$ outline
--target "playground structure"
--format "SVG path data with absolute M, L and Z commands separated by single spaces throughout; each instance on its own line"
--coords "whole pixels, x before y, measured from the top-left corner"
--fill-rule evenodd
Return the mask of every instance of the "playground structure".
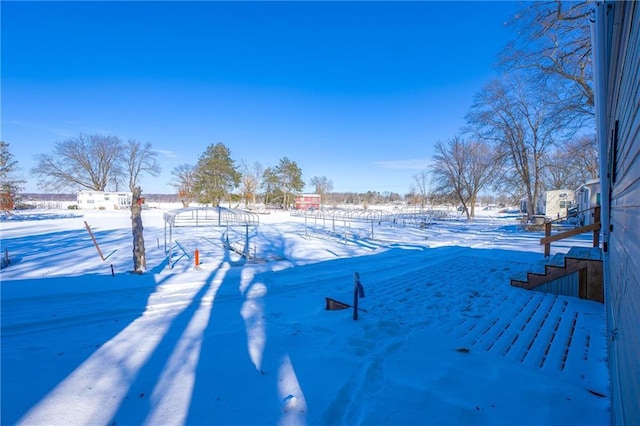
M 418 209 L 408 209 L 396 211 L 390 211 L 374 209 L 358 209 L 325 208 L 316 210 L 296 210 L 291 212 L 291 216 L 304 217 L 305 221 L 305 238 L 310 230 L 317 233 L 322 232 L 344 240 L 355 239 L 375 239 L 375 225 L 381 226 L 412 227 L 423 229 L 432 224 L 438 219 L 443 219 L 448 213 L 444 211 L 438 211 Z
M 259 224 L 259 215 L 242 210 L 219 207 L 193 207 L 174 210 L 164 213 L 164 248 L 170 268 L 183 257 L 191 258 L 190 252 L 183 247 L 178 241 L 174 240 L 174 228 L 181 227 L 191 227 L 224 228 L 221 240 L 224 248 L 227 252 L 234 251 L 247 260 L 251 257 L 249 248 L 250 228 L 257 228 Z M 243 241 L 234 241 L 230 240 L 231 229 L 244 228 Z M 173 253 L 177 248 L 179 257 L 172 263 Z

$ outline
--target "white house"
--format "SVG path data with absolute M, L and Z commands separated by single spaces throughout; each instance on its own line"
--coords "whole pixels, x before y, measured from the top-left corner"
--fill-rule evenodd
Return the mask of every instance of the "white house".
M 567 216 L 569 207 L 570 208 L 575 204 L 575 194 L 573 190 L 561 189 L 559 190 L 551 190 L 542 192 L 539 197 L 536 208 L 536 214 L 545 216 L 550 219 L 555 219 Z
M 114 192 L 92 191 L 87 190 L 78 192 L 77 197 L 78 209 L 103 209 L 107 210 L 128 209 L 131 207 L 132 199 L 132 192 Z
M 589 225 L 593 223 L 593 211 L 589 212 L 585 211 L 600 205 L 600 183 L 599 179 L 594 179 L 589 181 L 588 181 L 579 187 L 576 192 L 577 210 L 585 213 L 581 215 L 581 225 Z

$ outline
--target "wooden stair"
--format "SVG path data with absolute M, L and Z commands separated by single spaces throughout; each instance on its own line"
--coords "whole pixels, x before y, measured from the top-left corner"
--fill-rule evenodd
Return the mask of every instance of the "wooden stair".
M 547 259 L 536 267 L 534 271 L 528 271 L 510 279 L 512 286 L 530 290 L 535 290 L 549 292 L 556 294 L 566 294 L 562 288 L 572 284 L 567 284 L 567 277 L 577 273 L 577 292 L 570 292 L 565 295 L 576 295 L 582 299 L 591 300 L 604 303 L 603 280 L 602 253 L 598 247 L 592 248 L 574 247 L 566 254 L 559 254 Z

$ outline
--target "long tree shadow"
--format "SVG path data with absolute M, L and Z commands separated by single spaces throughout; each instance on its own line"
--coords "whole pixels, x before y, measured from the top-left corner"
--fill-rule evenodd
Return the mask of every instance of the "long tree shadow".
M 212 312 L 205 331 L 195 377 L 192 397 L 185 424 L 201 424 L 203 419 L 220 424 L 254 424 L 256 418 L 260 418 L 262 424 L 275 424 L 279 416 L 274 391 L 276 376 L 273 372 L 262 369 L 260 359 L 266 336 L 266 329 L 254 336 L 249 336 L 247 322 L 262 322 L 261 306 L 252 305 L 253 302 L 260 304 L 259 300 L 252 301 L 246 297 L 254 283 L 252 279 L 248 286 L 243 285 L 242 273 L 243 267 L 231 268 L 225 278 L 226 282 L 218 295 L 221 299 Z M 257 352 L 252 351 L 252 343 L 258 346 Z M 228 253 L 224 260 L 230 261 Z
M 163 416 L 157 410 L 162 408 L 164 399 L 175 397 L 173 403 L 166 404 L 175 409 L 175 400 L 189 401 L 189 384 L 192 374 L 188 371 L 194 369 L 198 361 L 199 348 L 203 338 L 202 330 L 215 301 L 217 291 L 224 281 L 216 283 L 220 268 L 211 272 L 205 282 L 193 297 L 188 305 L 175 317 L 148 359 L 138 372 L 127 393 L 109 424 L 141 424 L 146 423 L 157 424 Z M 173 415 L 180 415 L 174 411 Z
M 127 274 L 112 276 L 108 275 L 86 274 L 82 276 L 53 278 L 3 281 L 1 305 L 2 335 L 2 373 L 0 385 L 2 405 L 1 424 L 14 424 L 101 348 L 126 328 L 144 313 L 150 295 L 157 286 L 152 275 L 132 276 Z

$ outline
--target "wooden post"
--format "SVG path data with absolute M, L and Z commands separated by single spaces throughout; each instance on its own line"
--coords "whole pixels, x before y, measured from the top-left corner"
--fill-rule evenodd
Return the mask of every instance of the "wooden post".
M 105 259 L 94 236 L 90 228 L 90 227 L 86 221 L 84 221 L 85 226 L 95 246 L 102 261 L 106 260 Z
M 551 229 L 552 225 L 551 222 L 545 222 L 545 238 L 551 236 Z M 547 242 L 548 243 L 545 243 L 544 254 L 545 258 L 550 256 L 550 247 L 551 243 Z
M 593 230 L 593 247 L 599 247 L 599 238 L 600 228 Z M 600 214 L 601 210 L 601 206 L 596 206 L 594 209 L 594 223 L 600 223 L 601 221 Z
M 194 255 L 195 268 L 197 269 L 199 266 L 200 261 L 199 258 L 199 253 L 198 249 L 196 249 Z

